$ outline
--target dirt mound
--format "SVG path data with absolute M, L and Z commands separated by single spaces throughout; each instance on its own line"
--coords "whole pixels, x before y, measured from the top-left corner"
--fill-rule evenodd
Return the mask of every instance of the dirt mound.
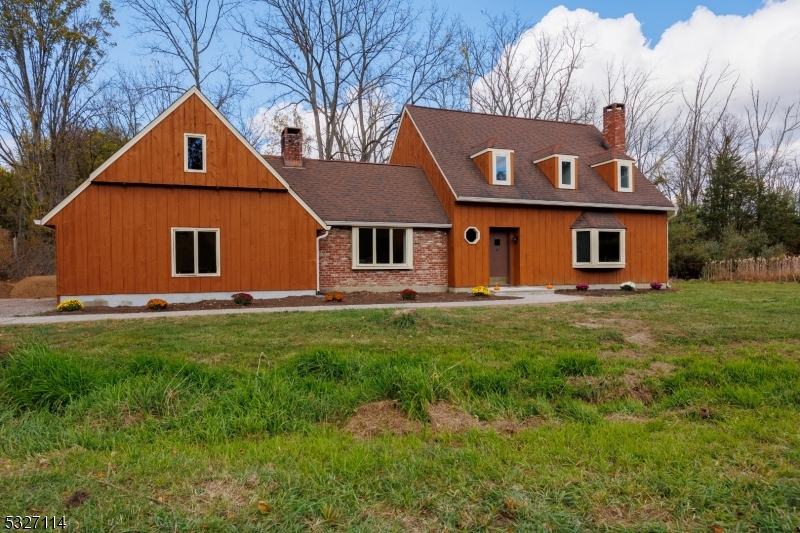
M 56 276 L 32 276 L 19 281 L 10 292 L 10 298 L 53 298 L 57 296 L 56 287 Z
M 362 438 L 369 438 L 384 434 L 403 435 L 419 431 L 422 427 L 421 422 L 407 419 L 399 403 L 395 400 L 387 400 L 385 401 L 373 402 L 360 406 L 345 426 L 345 431 Z
M 403 435 L 420 431 L 424 424 L 407 419 L 398 401 L 389 400 L 362 405 L 344 427 L 347 432 L 362 438 L 369 438 L 383 434 Z M 473 429 L 484 430 L 492 429 L 502 433 L 513 434 L 522 429 L 540 425 L 545 421 L 540 418 L 529 418 L 519 422 L 504 419 L 500 419 L 489 422 L 484 422 L 473 416 L 460 407 L 446 402 L 439 402 L 428 406 L 428 417 L 430 421 L 430 429 L 435 433 L 462 433 Z
M 438 432 L 461 432 L 484 426 L 484 424 L 461 408 L 446 402 L 439 402 L 428 406 L 428 414 L 433 431 Z
M 5 299 L 10 298 L 11 293 L 14 287 L 14 283 L 4 282 L 0 282 L 0 299 Z

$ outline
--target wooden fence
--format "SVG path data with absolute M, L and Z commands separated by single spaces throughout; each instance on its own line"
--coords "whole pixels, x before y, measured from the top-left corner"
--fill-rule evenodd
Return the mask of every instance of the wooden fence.
M 800 281 L 800 256 L 785 256 L 771 259 L 755 258 L 732 260 L 712 261 L 705 264 L 703 268 L 702 278 L 706 280 L 778 281 Z

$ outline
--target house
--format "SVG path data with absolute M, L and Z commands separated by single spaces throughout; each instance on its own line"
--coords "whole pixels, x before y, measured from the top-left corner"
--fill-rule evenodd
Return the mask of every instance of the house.
M 630 280 L 641 283 L 667 280 L 667 215 L 676 209 L 635 167 L 624 151 L 624 107 L 607 107 L 605 134 L 588 125 L 530 120 L 406 106 L 389 164 L 310 160 L 302 157 L 302 132 L 294 127 L 283 130 L 281 156 L 260 155 L 199 91 L 193 87 L 107 161 L 38 223 L 55 229 L 58 298 L 78 298 L 88 305 L 142 305 L 155 296 L 173 303 L 227 298 L 242 290 L 262 299 L 338 290 L 468 290 L 480 284 L 534 285 L 615 284 Z

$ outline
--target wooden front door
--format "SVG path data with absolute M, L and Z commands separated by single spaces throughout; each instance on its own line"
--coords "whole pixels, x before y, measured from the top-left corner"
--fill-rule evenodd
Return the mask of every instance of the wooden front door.
M 510 265 L 509 242 L 509 232 L 505 230 L 490 230 L 490 284 L 494 285 L 499 284 L 508 284 L 510 281 Z

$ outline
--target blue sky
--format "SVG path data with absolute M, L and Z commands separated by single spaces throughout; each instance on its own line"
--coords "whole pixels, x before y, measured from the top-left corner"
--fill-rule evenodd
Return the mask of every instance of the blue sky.
M 439 5 L 446 8 L 452 13 L 460 13 L 466 21 L 473 25 L 482 24 L 485 19 L 481 12 L 487 10 L 496 13 L 505 11 L 510 12 L 516 8 L 525 18 L 530 19 L 533 23 L 537 22 L 553 8 L 562 5 L 571 10 L 581 8 L 598 13 L 603 18 L 618 18 L 632 12 L 642 24 L 642 30 L 646 38 L 650 40 L 652 45 L 656 44 L 664 30 L 679 21 L 688 20 L 698 5 L 703 5 L 718 15 L 743 15 L 750 14 L 763 5 L 763 0 L 707 0 L 700 2 L 696 0 L 637 0 L 567 0 L 559 2 L 520 2 L 513 0 L 439 0 Z

